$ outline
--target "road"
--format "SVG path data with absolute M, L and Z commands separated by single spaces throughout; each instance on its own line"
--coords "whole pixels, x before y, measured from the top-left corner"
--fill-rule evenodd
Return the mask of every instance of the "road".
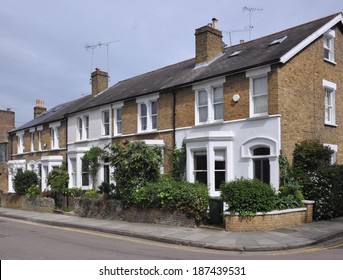
M 197 248 L 167 244 L 128 237 L 91 231 L 46 225 L 19 220 L 0 217 L 0 259 L 5 260 L 83 260 L 313 260 L 317 259 L 322 260 L 343 260 L 343 237 L 338 238 L 315 246 L 293 250 L 265 252 L 231 252 Z

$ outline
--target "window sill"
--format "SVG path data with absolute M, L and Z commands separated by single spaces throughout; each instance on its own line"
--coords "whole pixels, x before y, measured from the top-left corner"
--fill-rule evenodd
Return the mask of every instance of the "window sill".
M 328 58 L 323 58 L 325 62 L 327 62 L 333 65 L 337 65 L 337 63 L 335 61 L 327 59 Z
M 193 126 L 194 127 L 205 127 L 212 126 L 220 124 L 222 124 L 225 122 L 222 120 L 217 120 L 219 121 L 206 122 L 202 123 L 198 123 Z
M 325 123 L 324 125 L 329 127 L 333 127 L 337 128 L 339 126 L 337 124 Z

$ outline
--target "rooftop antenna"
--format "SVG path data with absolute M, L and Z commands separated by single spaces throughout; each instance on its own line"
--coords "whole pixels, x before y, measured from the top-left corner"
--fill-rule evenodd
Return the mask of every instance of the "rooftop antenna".
M 245 32 L 249 31 L 247 27 L 245 29 L 237 30 L 221 31 L 228 34 L 229 34 L 230 46 L 232 46 L 232 40 L 231 35 L 232 33 L 241 32 Z
M 249 11 L 249 23 L 248 27 L 249 31 L 249 42 L 251 39 L 251 32 L 253 28 L 253 26 L 251 20 L 251 16 L 252 12 L 261 11 L 263 11 L 263 8 L 250 7 L 244 6 L 242 9 L 243 13 L 247 11 L 248 13 Z
M 107 70 L 109 74 L 109 45 L 113 43 L 119 42 L 119 40 L 114 40 L 116 41 L 103 42 L 99 42 L 96 44 L 90 45 L 86 43 L 85 46 L 85 48 L 88 52 L 90 48 L 92 52 L 91 55 L 91 63 L 90 72 L 92 72 L 93 66 L 93 62 L 94 52 L 95 48 L 99 47 L 106 46 L 107 52 Z

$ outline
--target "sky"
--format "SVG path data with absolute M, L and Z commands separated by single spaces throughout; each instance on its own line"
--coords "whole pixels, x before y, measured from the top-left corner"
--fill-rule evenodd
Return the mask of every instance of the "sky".
M 90 93 L 90 74 L 96 67 L 110 74 L 110 86 L 122 80 L 194 57 L 195 53 L 195 42 L 194 33 L 196 29 L 210 23 L 215 16 L 219 21 L 218 29 L 223 31 L 223 41 L 228 45 L 236 45 L 241 38 L 246 41 L 264 36 L 329 15 L 343 11 L 343 0 L 289 0 L 285 1 L 267 0 L 95 0 L 56 0 L 52 1 L 42 0 L 0 0 L 0 109 L 15 111 L 17 127 L 31 120 L 36 99 L 43 99 L 48 109 L 65 102 L 76 99 Z M 252 27 L 248 33 L 250 22 Z

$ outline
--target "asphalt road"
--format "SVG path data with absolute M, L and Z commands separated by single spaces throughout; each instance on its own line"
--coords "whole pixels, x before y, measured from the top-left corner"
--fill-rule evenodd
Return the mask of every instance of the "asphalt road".
M 293 250 L 262 252 L 231 252 L 197 248 L 167 244 L 116 235 L 84 230 L 53 226 L 0 217 L 0 260 L 64 260 L 343 260 L 343 237 L 337 238 L 315 246 Z

